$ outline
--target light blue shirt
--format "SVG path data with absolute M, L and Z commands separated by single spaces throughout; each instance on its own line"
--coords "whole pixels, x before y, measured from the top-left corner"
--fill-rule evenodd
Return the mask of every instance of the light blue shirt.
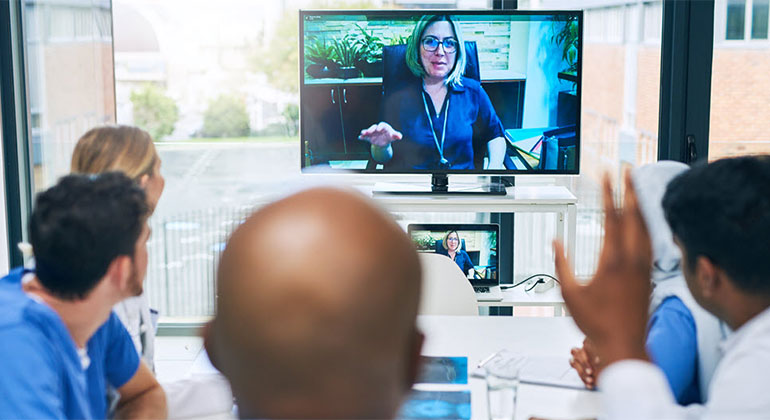
M 654 363 L 662 369 L 668 381 L 674 396 L 679 404 L 684 405 L 702 402 L 698 374 L 698 350 L 695 321 L 690 311 L 678 297 L 671 296 L 663 300 L 653 313 L 649 321 L 646 345 L 647 351 Z
M 58 314 L 45 304 L 37 301 L 22 291 L 21 280 L 26 271 L 18 267 L 0 280 L 0 368 L 0 418 L 32 418 L 63 419 L 67 418 L 90 419 L 92 415 L 87 400 L 85 375 L 73 340 Z
M 106 418 L 108 414 L 108 386 L 117 389 L 127 383 L 136 373 L 139 367 L 140 359 L 129 334 L 114 311 L 108 320 L 96 331 L 87 344 L 88 354 L 91 362 L 86 372 L 90 405 L 92 413 L 99 418 Z

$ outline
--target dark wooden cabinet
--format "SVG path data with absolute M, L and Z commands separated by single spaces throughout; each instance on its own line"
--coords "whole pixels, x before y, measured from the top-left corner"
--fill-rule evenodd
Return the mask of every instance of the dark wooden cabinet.
M 312 165 L 328 162 L 331 156 L 337 154 L 344 154 L 343 129 L 341 116 L 340 95 L 336 86 L 320 85 L 303 86 L 302 99 L 303 103 L 302 112 L 302 140 L 306 142 L 306 149 L 307 161 Z
M 382 102 L 382 85 L 351 85 L 338 87 L 342 93 L 342 117 L 346 150 L 352 160 L 365 160 L 370 158 L 370 143 L 358 139 L 361 130 L 380 122 Z
M 332 160 L 365 160 L 369 158 L 369 144 L 357 139 L 361 130 L 379 121 L 381 104 L 381 85 L 366 85 L 350 84 L 328 85 L 307 85 L 303 87 L 302 99 L 303 103 L 303 139 L 306 143 L 306 162 L 312 165 L 324 164 Z

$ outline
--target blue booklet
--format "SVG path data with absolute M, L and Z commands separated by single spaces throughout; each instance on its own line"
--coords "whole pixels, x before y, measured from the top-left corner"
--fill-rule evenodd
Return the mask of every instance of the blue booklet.
M 470 391 L 433 391 L 413 390 L 395 418 L 399 419 L 418 420 L 416 419 L 433 420 L 439 419 L 444 420 L 469 420 L 471 417 L 471 398 Z
M 427 384 L 468 384 L 468 361 L 467 357 L 445 357 L 421 356 L 421 367 L 417 378 L 416 383 Z

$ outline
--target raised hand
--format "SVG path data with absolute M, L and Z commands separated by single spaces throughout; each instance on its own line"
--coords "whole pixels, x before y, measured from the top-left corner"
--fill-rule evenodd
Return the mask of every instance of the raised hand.
M 361 131 L 359 137 L 360 140 L 365 140 L 378 147 L 385 147 L 394 141 L 401 140 L 403 137 L 402 133 L 394 129 L 391 125 L 386 122 L 381 122 L 377 124 L 374 124 L 368 128 Z
M 624 359 L 648 359 L 644 348 L 649 300 L 651 290 L 650 279 L 652 260 L 652 253 L 649 235 L 639 207 L 630 175 L 625 173 L 624 209 L 617 209 L 614 204 L 612 187 L 609 179 L 606 175 L 603 182 L 603 195 L 605 215 L 605 236 L 596 273 L 588 284 L 582 285 L 576 281 L 564 253 L 563 245 L 559 241 L 554 242 L 556 272 L 560 281 L 565 302 L 577 325 L 595 345 L 597 354 L 605 365 Z

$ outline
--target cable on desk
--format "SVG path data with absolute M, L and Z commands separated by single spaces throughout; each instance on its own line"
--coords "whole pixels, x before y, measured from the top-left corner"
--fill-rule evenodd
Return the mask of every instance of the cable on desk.
M 555 277 L 549 274 L 541 273 L 535 274 L 530 276 L 523 280 L 515 284 L 508 286 L 500 286 L 501 290 L 505 290 L 512 289 L 521 285 L 536 277 L 546 277 L 552 279 L 560 284 L 559 280 Z M 545 283 L 542 281 L 533 283 L 535 284 L 530 287 L 524 291 L 531 291 L 534 286 L 540 283 Z

